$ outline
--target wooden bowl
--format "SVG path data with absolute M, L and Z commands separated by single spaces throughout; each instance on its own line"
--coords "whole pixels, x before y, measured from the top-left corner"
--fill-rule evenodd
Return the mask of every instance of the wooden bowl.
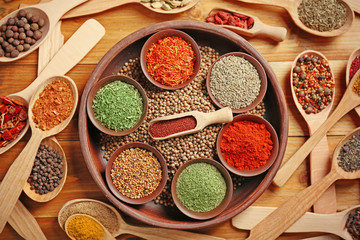
M 81 103 L 79 107 L 79 134 L 83 156 L 90 173 L 99 188 L 110 202 L 117 208 L 129 216 L 153 226 L 177 229 L 195 229 L 209 227 L 227 221 L 244 210 L 258 199 L 271 183 L 280 166 L 285 152 L 288 135 L 288 114 L 285 98 L 276 76 L 271 67 L 257 50 L 239 35 L 226 29 L 202 22 L 186 20 L 188 21 L 174 21 L 164 22 L 146 27 L 127 36 L 112 47 L 103 57 L 93 71 L 83 91 Z M 140 205 L 130 205 L 118 199 L 108 188 L 105 179 L 105 170 L 107 162 L 103 157 L 103 152 L 99 143 L 101 136 L 100 131 L 94 127 L 86 113 L 86 101 L 87 95 L 94 84 L 106 76 L 118 73 L 120 68 L 130 59 L 134 59 L 140 57 L 140 51 L 146 40 L 153 34 L 164 29 L 178 29 L 191 35 L 199 46 L 209 46 L 216 50 L 220 55 L 230 52 L 243 51 L 257 59 L 265 69 L 268 80 L 268 88 L 263 101 L 267 110 L 265 117 L 274 127 L 279 138 L 279 153 L 273 165 L 264 173 L 248 179 L 233 192 L 232 200 L 224 211 L 212 219 L 204 220 L 195 220 L 184 215 L 175 207 L 165 206 L 151 202 Z
M 234 117 L 232 122 L 227 124 L 223 126 L 218 135 L 216 145 L 217 153 L 222 164 L 231 172 L 237 175 L 245 177 L 250 177 L 255 176 L 261 174 L 270 168 L 275 161 L 277 157 L 279 148 L 279 143 L 277 134 L 275 130 L 270 123 L 263 118 L 256 115 L 248 114 L 241 114 Z M 223 135 L 230 125 L 239 121 L 249 121 L 261 124 L 265 124 L 266 128 L 271 134 L 271 139 L 273 143 L 272 147 L 271 154 L 265 165 L 263 165 L 258 168 L 253 169 L 249 170 L 240 170 L 233 166 L 228 163 L 224 157 L 221 150 L 220 146 Z
M 144 90 L 140 84 L 136 81 L 126 76 L 120 75 L 112 75 L 103 78 L 98 82 L 94 85 L 89 93 L 87 100 L 87 111 L 89 118 L 96 128 L 97 128 L 104 133 L 115 136 L 122 136 L 127 135 L 134 131 L 141 125 L 145 118 L 148 110 L 148 99 Z M 143 100 L 143 105 L 144 109 L 141 118 L 137 124 L 133 127 L 129 129 L 122 131 L 116 131 L 108 128 L 102 125 L 100 121 L 96 118 L 94 112 L 92 108 L 94 98 L 99 89 L 108 84 L 115 81 L 121 81 L 132 85 L 137 88 L 140 93 Z
M 183 213 L 188 216 L 195 219 L 202 220 L 213 218 L 223 212 L 229 204 L 232 198 L 233 189 L 233 185 L 231 177 L 227 170 L 219 163 L 215 160 L 204 158 L 200 158 L 188 161 L 179 168 L 174 177 L 172 181 L 171 188 L 171 193 L 175 204 L 179 209 Z M 176 189 L 176 185 L 178 178 L 182 171 L 192 164 L 195 163 L 207 163 L 212 165 L 216 167 L 221 173 L 226 183 L 226 194 L 223 200 L 219 206 L 208 212 L 196 212 L 189 209 L 184 206 L 179 199 L 177 193 Z
M 201 61 L 201 57 L 199 48 L 196 42 L 192 37 L 185 33 L 185 32 L 173 29 L 163 30 L 158 32 L 154 34 L 150 37 L 148 39 L 145 43 L 141 50 L 140 59 L 141 67 L 144 74 L 149 81 L 156 86 L 163 89 L 170 90 L 174 90 L 182 88 L 189 84 L 196 76 L 200 69 Z M 183 39 L 187 42 L 190 43 L 195 54 L 196 59 L 194 65 L 194 70 L 192 76 L 186 81 L 175 86 L 171 86 L 162 84 L 157 81 L 149 74 L 147 66 L 147 55 L 152 45 L 156 43 L 160 40 L 167 37 L 179 37 Z
M 168 173 L 167 168 L 166 161 L 162 155 L 158 150 L 151 146 L 147 144 L 138 142 L 129 143 L 122 146 L 115 151 L 111 156 L 107 164 L 106 169 L 106 181 L 109 188 L 114 195 L 121 200 L 130 204 L 143 204 L 149 202 L 155 198 L 161 193 L 165 186 L 168 178 Z M 111 175 L 111 171 L 113 163 L 116 159 L 119 154 L 125 150 L 130 148 L 138 148 L 145 149 L 151 152 L 155 155 L 159 162 L 161 166 L 162 170 L 162 179 L 155 191 L 149 195 L 145 197 L 137 199 L 130 198 L 120 193 L 113 183 Z
M 226 107 L 219 102 L 213 94 L 210 87 L 210 78 L 212 70 L 215 64 L 221 59 L 228 56 L 235 56 L 242 57 L 250 62 L 257 70 L 261 81 L 261 85 L 259 94 L 252 103 L 247 106 L 243 108 L 237 109 L 232 109 L 233 114 L 234 113 L 243 113 L 251 110 L 255 108 L 263 99 L 265 95 L 267 88 L 267 79 L 265 71 L 260 62 L 255 59 L 255 58 L 248 54 L 243 52 L 232 52 L 224 54 L 220 57 L 213 63 L 209 69 L 208 74 L 206 80 L 206 87 L 209 95 L 214 104 L 220 108 L 222 108 Z

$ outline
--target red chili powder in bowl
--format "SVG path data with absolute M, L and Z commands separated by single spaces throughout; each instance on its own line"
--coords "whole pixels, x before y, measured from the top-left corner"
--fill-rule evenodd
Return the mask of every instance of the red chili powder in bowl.
M 262 124 L 250 121 L 239 121 L 233 123 L 227 128 L 222 137 L 220 147 L 223 156 L 226 160 L 228 164 L 240 170 L 249 170 L 253 169 L 258 168 L 263 165 L 265 165 L 271 154 L 271 151 L 273 147 L 273 143 L 271 139 L 271 134 L 266 128 L 265 124 Z
M 188 117 L 184 117 L 175 119 L 160 121 L 159 121 L 149 126 L 149 130 L 150 134 L 154 137 L 164 137 L 177 133 L 190 130 L 195 128 L 197 123 L 195 118 L 191 116 L 186 116 Z

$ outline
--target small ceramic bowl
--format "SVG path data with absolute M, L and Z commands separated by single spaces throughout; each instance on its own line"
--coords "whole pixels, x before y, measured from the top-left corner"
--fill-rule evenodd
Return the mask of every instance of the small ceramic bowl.
M 180 211 L 189 217 L 194 219 L 203 220 L 212 218 L 222 213 L 226 208 L 230 202 L 232 198 L 233 190 L 233 185 L 231 177 L 228 171 L 218 162 L 212 159 L 202 158 L 191 160 L 186 162 L 179 168 L 174 177 L 172 181 L 171 188 L 171 193 L 175 204 Z M 224 178 L 227 187 L 225 196 L 222 202 L 217 207 L 210 211 L 206 212 L 196 212 L 189 209 L 184 206 L 180 201 L 178 197 L 176 189 L 176 185 L 178 178 L 182 171 L 190 165 L 195 163 L 207 163 L 212 165 L 216 167 L 221 173 Z
M 106 167 L 106 171 L 105 175 L 107 184 L 109 188 L 114 195 L 121 200 L 130 204 L 143 204 L 149 202 L 155 198 L 161 193 L 165 186 L 168 178 L 168 172 L 167 168 L 166 161 L 162 155 L 158 150 L 151 146 L 147 144 L 138 142 L 133 142 L 124 145 L 117 149 L 111 156 L 108 162 Z M 112 180 L 111 175 L 111 171 L 113 163 L 119 154 L 125 150 L 130 148 L 138 148 L 145 149 L 153 153 L 153 154 L 158 160 L 161 166 L 162 170 L 162 178 L 158 186 L 155 191 L 154 191 L 149 195 L 145 197 L 137 199 L 130 198 L 120 193 L 115 186 Z
M 127 135 L 134 131 L 141 125 L 145 118 L 148 110 L 148 99 L 144 89 L 142 87 L 138 82 L 126 76 L 120 75 L 111 75 L 104 78 L 95 83 L 91 90 L 90 90 L 89 94 L 87 98 L 87 112 L 88 116 L 95 127 L 104 133 L 115 136 L 122 136 Z M 121 81 L 132 85 L 137 88 L 143 100 L 143 105 L 144 109 L 141 118 L 137 124 L 133 128 L 122 131 L 116 131 L 108 128 L 102 125 L 100 121 L 96 119 L 94 112 L 92 108 L 94 98 L 99 89 L 108 84 L 115 81 Z
M 201 61 L 201 57 L 199 48 L 197 44 L 194 39 L 184 32 L 178 30 L 172 29 L 160 31 L 154 34 L 150 37 L 148 39 L 143 46 L 141 51 L 140 58 L 141 67 L 144 74 L 149 81 L 156 86 L 163 89 L 170 90 L 174 90 L 182 88 L 189 84 L 196 76 L 200 69 Z M 186 81 L 182 83 L 175 86 L 171 86 L 162 84 L 157 81 L 149 74 L 147 66 L 147 55 L 149 51 L 153 44 L 166 37 L 179 37 L 183 39 L 187 42 L 190 43 L 195 54 L 196 59 L 194 65 L 194 70 L 192 76 Z
M 252 103 L 245 107 L 238 109 L 233 109 L 232 107 L 232 112 L 235 113 L 244 113 L 253 109 L 262 101 L 265 95 L 267 88 L 267 77 L 264 69 L 260 63 L 253 57 L 248 54 L 241 52 L 231 52 L 226 54 L 225 54 L 220 57 L 213 63 L 209 69 L 206 81 L 206 85 L 207 91 L 210 97 L 213 102 L 217 107 L 222 108 L 227 107 L 223 105 L 215 98 L 215 97 L 212 92 L 210 86 L 210 79 L 212 70 L 215 64 L 221 59 L 228 56 L 235 56 L 242 57 L 251 63 L 257 70 L 258 71 L 261 82 L 260 92 L 256 98 Z
M 269 169 L 276 159 L 278 153 L 279 145 L 277 133 L 273 127 L 268 121 L 261 117 L 256 115 L 248 114 L 241 114 L 234 117 L 233 121 L 223 126 L 219 133 L 217 138 L 216 147 L 217 153 L 222 164 L 231 172 L 237 175 L 245 177 L 250 177 L 258 175 L 264 172 Z M 271 154 L 265 165 L 263 165 L 258 168 L 253 169 L 249 170 L 240 170 L 228 164 L 222 153 L 220 146 L 223 135 L 230 125 L 239 121 L 249 121 L 261 124 L 265 124 L 266 128 L 271 134 L 271 139 L 273 143 L 272 147 Z

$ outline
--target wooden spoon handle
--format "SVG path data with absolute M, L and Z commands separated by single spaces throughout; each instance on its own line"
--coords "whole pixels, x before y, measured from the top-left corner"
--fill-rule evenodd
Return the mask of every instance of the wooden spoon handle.
M 348 92 L 353 90 L 352 89 L 348 89 L 341 100 L 339 104 L 332 114 L 307 141 L 303 144 L 291 158 L 285 163 L 282 166 L 277 173 L 273 180 L 274 184 L 280 187 L 284 185 L 298 167 L 314 148 L 317 144 L 326 134 L 329 129 L 343 116 L 353 108 L 358 105 L 359 100 L 354 101 L 351 96 Z
M 221 240 L 225 238 L 223 238 L 202 234 L 184 231 L 169 229 L 162 228 L 144 227 L 130 225 L 126 225 L 123 229 L 123 233 L 129 233 L 136 236 L 149 240 L 187 240 L 191 239 L 202 240 L 212 239 L 217 240 Z
M 9 168 L 0 186 L 0 231 L 1 233 L 22 191 L 30 174 L 37 151 L 41 141 L 46 135 L 42 132 L 38 131 L 37 130 L 38 134 L 32 134 L 32 136 L 25 147 Z
M 141 2 L 138 0 L 110 0 L 112 1 L 104 0 L 91 0 L 67 12 L 62 18 L 63 19 L 71 18 L 81 16 L 93 14 L 97 13 L 102 12 L 109 9 L 130 3 Z
M 294 2 L 296 1 L 284 0 L 279 1 L 267 0 L 237 0 L 239 1 L 248 3 L 261 4 L 273 6 L 282 7 L 288 9 L 290 9 L 293 4 L 294 6 Z
M 45 68 L 33 82 L 25 89 L 19 92 L 14 94 L 22 97 L 29 102 L 33 93 L 38 86 L 45 80 L 52 76 L 59 75 L 64 75 L 78 63 L 99 41 L 103 37 L 105 33 L 105 29 L 100 23 L 93 19 L 89 19 L 77 30 L 58 52 L 49 63 Z
M 9 223 L 12 227 L 22 238 L 27 239 L 31 239 L 46 240 L 46 236 L 45 236 L 36 220 L 32 215 L 20 201 L 18 200 L 8 220 Z
M 277 209 L 264 219 L 251 230 L 250 235 L 247 239 L 250 240 L 268 240 L 275 239 L 279 236 L 297 220 L 304 214 L 321 195 L 326 189 L 338 179 L 341 177 L 334 169 L 329 174 L 320 181 L 310 186 L 292 197 L 284 203 Z
M 206 122 L 204 122 L 206 126 L 209 125 L 217 123 L 223 123 L 230 122 L 233 120 L 233 116 L 231 108 L 227 107 L 226 107 L 219 110 L 212 112 L 207 113 L 203 113 L 204 118 L 205 116 Z
M 284 41 L 286 36 L 287 32 L 286 28 L 282 27 L 276 27 L 264 24 L 263 28 L 260 30 L 259 30 L 257 34 L 260 35 L 266 36 L 276 41 L 281 42 L 279 41 Z

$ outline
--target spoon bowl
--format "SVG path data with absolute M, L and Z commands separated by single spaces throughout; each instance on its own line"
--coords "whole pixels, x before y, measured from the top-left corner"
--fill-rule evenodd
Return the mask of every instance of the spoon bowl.
M 77 240 L 77 238 L 73 237 L 69 231 L 69 223 L 74 219 L 79 217 L 92 219 L 92 220 L 100 226 L 103 231 L 103 237 L 100 239 L 107 240 L 107 239 L 110 240 L 115 239 L 105 227 L 96 219 L 89 215 L 83 214 L 75 214 L 71 216 L 70 216 L 65 223 L 65 231 L 69 238 L 75 240 Z M 81 226 L 77 226 L 77 228 L 85 227 L 80 225 Z M 91 237 L 90 233 L 89 235 L 88 237 Z M 89 233 L 91 232 L 90 231 L 87 232 Z M 89 230 L 90 230 L 91 229 L 86 229 Z
M 356 57 L 360 57 L 360 47 L 359 47 L 355 49 L 351 54 L 348 60 L 346 68 L 346 84 L 348 85 L 351 79 L 350 78 L 350 71 L 351 65 L 354 60 Z M 356 107 L 354 110 L 356 111 L 356 112 L 360 117 L 360 107 Z
M 59 194 L 63 187 L 65 183 L 67 175 L 67 163 L 65 153 L 58 141 L 57 141 L 55 137 L 51 137 L 49 138 L 45 138 L 41 143 L 41 145 L 47 145 L 57 151 L 62 158 L 63 166 L 63 177 L 60 181 L 58 186 L 54 188 L 54 190 L 45 194 L 41 195 L 30 189 L 31 185 L 27 182 L 23 190 L 26 194 L 28 197 L 37 202 L 47 202 L 53 199 Z
M 67 41 L 64 45 L 46 66 L 34 81 L 26 88 L 19 92 L 11 94 L 7 97 L 20 101 L 27 106 L 34 92 L 39 85 L 48 78 L 55 75 L 64 75 L 78 63 L 97 43 L 105 33 L 105 30 L 101 24 L 94 19 L 90 19 L 85 22 Z M 0 148 L 0 154 L 4 153 L 15 145 L 26 133 L 29 127 L 29 121 L 27 121 L 25 126 L 16 138 L 5 146 Z M 71 58 L 67 57 L 70 55 L 72 56 Z
M 78 93 L 76 85 L 74 81 L 68 77 L 64 76 L 56 76 L 48 79 L 41 84 L 35 92 L 30 101 L 28 118 L 30 126 L 32 130 L 32 135 L 27 144 L 19 155 L 14 161 L 7 172 L 0 186 L 0 212 L 2 213 L 0 217 L 0 232 L 3 229 L 15 205 L 16 201 L 19 197 L 24 186 L 25 186 L 27 179 L 30 174 L 37 151 L 41 141 L 45 138 L 56 134 L 63 130 L 69 123 L 75 112 L 78 100 Z M 38 99 L 40 94 L 46 86 L 56 80 L 61 80 L 70 84 L 70 87 L 73 94 L 74 101 L 72 110 L 68 117 L 59 124 L 48 130 L 44 131 L 38 128 L 33 120 L 33 115 L 32 110 L 36 100 Z
M 0 20 L 0 26 L 8 21 L 9 18 L 16 17 L 20 10 L 24 10 L 28 12 L 38 16 L 44 19 L 45 23 L 42 28 L 42 37 L 38 40 L 37 40 L 35 44 L 31 46 L 29 50 L 24 52 L 20 52 L 18 56 L 13 58 L 4 56 L 0 58 L 0 62 L 10 62 L 15 61 L 24 57 L 32 52 L 38 48 L 50 34 L 62 15 L 69 10 L 74 7 L 88 0 L 54 0 L 49 2 L 48 2 L 20 8 L 10 13 Z
M 355 17 L 354 12 L 347 2 L 343 1 L 342 2 L 346 8 L 347 19 L 343 26 L 338 29 L 331 31 L 327 31 L 323 32 L 312 29 L 306 26 L 300 19 L 297 10 L 302 1 L 303 0 L 283 0 L 279 1 L 265 0 L 237 0 L 242 2 L 258 4 L 263 4 L 285 8 L 297 26 L 303 30 L 311 34 L 322 37 L 334 37 L 342 34 L 348 31 L 351 27 Z
M 64 231 L 65 227 L 65 222 L 71 215 L 76 213 L 89 215 L 95 218 L 105 226 L 108 224 L 104 220 L 105 213 L 104 216 L 95 215 L 97 211 L 93 211 L 94 207 L 99 208 L 99 210 L 103 210 L 100 214 L 104 212 L 111 212 L 111 219 L 114 221 L 111 221 L 112 226 L 109 226 L 108 229 L 114 237 L 124 234 L 129 234 L 140 237 L 145 239 L 154 240 L 176 239 L 181 240 L 195 239 L 200 240 L 214 239 L 215 240 L 224 240 L 223 238 L 207 235 L 183 231 L 163 228 L 156 228 L 144 226 L 139 226 L 131 225 L 127 224 L 117 210 L 113 207 L 103 202 L 91 199 L 75 199 L 69 201 L 63 205 L 58 214 L 58 222 L 60 226 Z M 86 204 L 90 204 L 93 206 L 90 208 L 86 208 Z
M 342 139 L 336 147 L 334 153 L 332 160 L 332 168 L 329 174 L 328 174 L 321 180 L 313 184 L 292 197 L 253 228 L 248 239 L 275 239 L 280 235 L 303 215 L 322 194 L 330 186 L 337 180 L 342 179 L 355 179 L 360 178 L 360 170 L 348 172 L 341 168 L 338 164 L 338 157 L 342 147 L 353 135 L 360 133 L 360 128 L 356 128 Z
M 135 3 L 140 4 L 149 10 L 157 13 L 166 14 L 177 14 L 188 10 L 196 5 L 200 0 L 193 0 L 185 6 L 176 8 L 170 10 L 158 9 L 151 7 L 150 3 L 144 3 L 139 0 L 114 0 L 110 1 L 98 0 L 93 0 L 85 3 L 71 10 L 65 14 L 62 18 L 63 19 L 71 18 L 81 16 L 93 14 L 102 12 L 106 10 L 130 3 Z

